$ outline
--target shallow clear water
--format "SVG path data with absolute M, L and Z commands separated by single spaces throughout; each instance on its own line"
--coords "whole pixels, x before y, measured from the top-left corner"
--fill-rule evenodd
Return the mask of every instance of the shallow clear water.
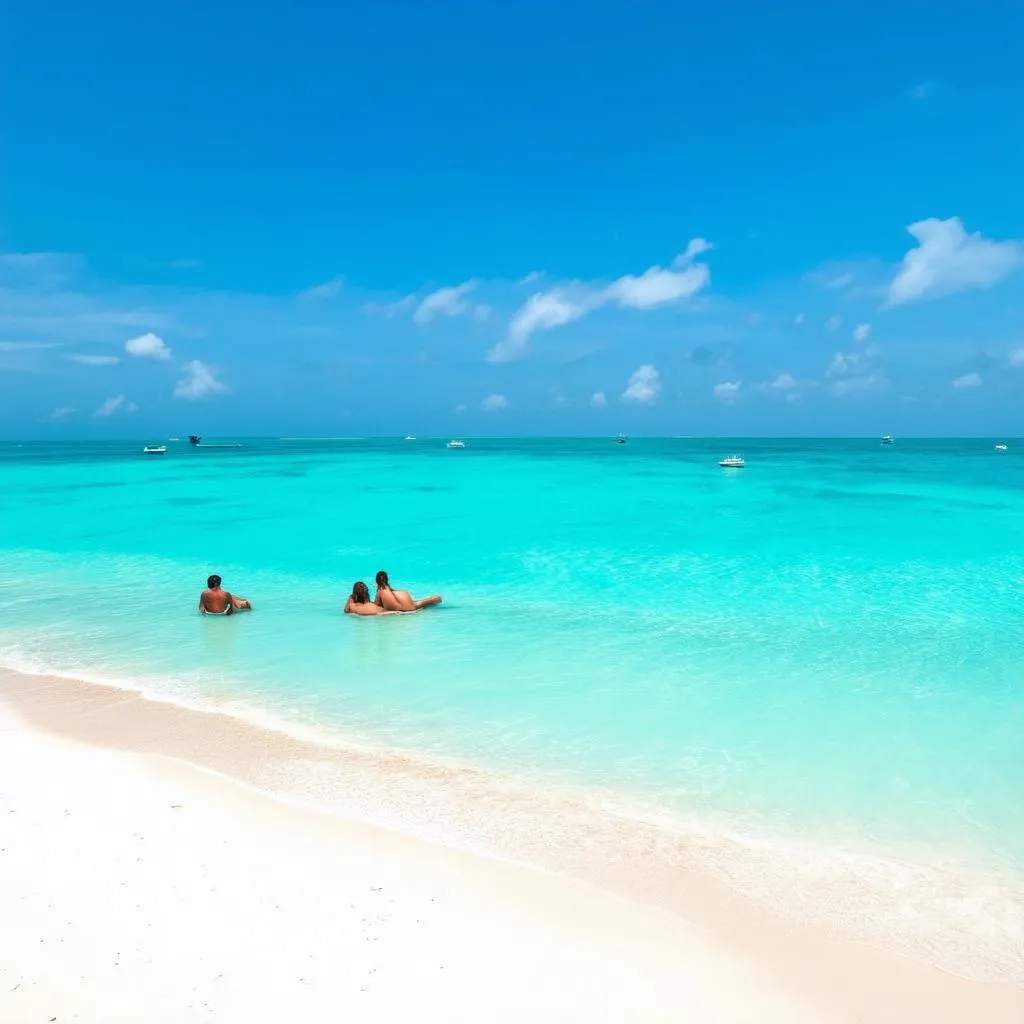
M 464 452 L 423 440 L 248 441 L 241 450 L 205 451 L 174 443 L 164 458 L 145 458 L 140 443 L 0 446 L 0 663 L 97 679 L 143 680 L 149 690 L 191 699 L 241 700 L 286 720 L 561 786 L 599 788 L 671 814 L 841 847 L 900 850 L 1016 877 L 1024 872 L 1022 625 L 1024 621 L 1024 442 L 998 454 L 987 441 L 786 441 L 630 440 L 470 440 Z M 339 614 L 352 582 L 380 569 L 415 593 L 443 592 L 444 607 L 413 616 L 354 621 Z M 258 606 L 254 615 L 205 620 L 194 613 L 197 594 L 213 570 Z M 736 446 L 748 457 L 744 471 L 721 470 L 716 461 Z

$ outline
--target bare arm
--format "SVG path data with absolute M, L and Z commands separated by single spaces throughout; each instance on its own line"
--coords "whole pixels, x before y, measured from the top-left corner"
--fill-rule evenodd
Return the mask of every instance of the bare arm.
M 198 605 L 198 609 L 201 614 L 205 615 L 207 612 L 205 605 L 205 591 L 200 596 Z
M 344 607 L 343 612 L 345 614 L 352 614 L 352 599 L 350 595 Z

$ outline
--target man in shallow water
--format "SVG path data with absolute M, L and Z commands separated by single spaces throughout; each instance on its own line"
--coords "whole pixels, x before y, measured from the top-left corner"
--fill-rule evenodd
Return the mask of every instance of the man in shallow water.
M 207 589 L 202 592 L 199 601 L 199 610 L 201 614 L 231 615 L 238 610 L 251 610 L 252 606 L 250 601 L 230 593 L 222 588 L 222 578 L 215 574 L 208 577 Z
M 390 584 L 387 572 L 381 570 L 376 575 L 375 580 L 377 589 L 375 603 L 384 610 L 400 612 L 410 612 L 442 603 L 442 598 L 439 594 L 418 600 L 413 598 L 407 590 L 393 589 Z

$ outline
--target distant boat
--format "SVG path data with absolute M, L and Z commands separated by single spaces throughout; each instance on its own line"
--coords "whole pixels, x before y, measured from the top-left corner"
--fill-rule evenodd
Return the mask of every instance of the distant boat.
M 613 443 L 621 445 L 625 445 L 627 443 L 627 439 L 624 435 L 620 433 L 613 441 Z
M 998 443 L 994 446 L 994 450 L 1004 452 L 1008 450 L 1008 445 L 1004 443 Z
M 160 445 L 146 445 L 143 450 L 143 454 L 150 455 L 165 455 L 167 450 L 166 446 Z
M 742 456 L 733 454 L 721 459 L 719 465 L 724 468 L 745 468 L 745 461 Z
M 238 443 L 228 443 L 202 444 L 202 438 L 198 435 L 189 435 L 189 442 L 193 447 L 207 449 L 237 449 L 243 446 Z
M 881 440 L 881 445 L 890 445 L 894 444 L 894 437 L 891 435 L 885 435 Z
M 447 443 L 446 447 L 450 449 L 463 449 L 466 447 L 464 441 L 452 439 Z
M 418 439 L 415 436 L 411 435 L 407 435 L 404 439 L 406 441 L 414 441 Z

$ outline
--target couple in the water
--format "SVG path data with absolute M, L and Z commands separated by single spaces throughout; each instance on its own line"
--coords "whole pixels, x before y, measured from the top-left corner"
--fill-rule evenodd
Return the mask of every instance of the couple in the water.
M 364 616 L 412 612 L 442 603 L 440 594 L 417 600 L 406 590 L 392 588 L 386 572 L 381 570 L 375 576 L 376 594 L 371 601 L 368 588 L 364 581 L 356 581 L 344 608 L 344 613 Z

